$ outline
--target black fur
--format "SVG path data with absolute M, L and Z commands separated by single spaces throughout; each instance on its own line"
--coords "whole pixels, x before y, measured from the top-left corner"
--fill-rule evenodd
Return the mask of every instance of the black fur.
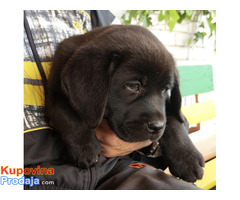
M 203 158 L 188 138 L 187 131 L 178 127 L 183 125 L 185 119 L 181 112 L 181 95 L 179 89 L 179 81 L 178 74 L 173 57 L 165 48 L 159 40 L 146 29 L 139 26 L 131 26 L 115 25 L 96 29 L 86 34 L 69 38 L 60 43 L 56 51 L 49 79 L 48 94 L 46 104 L 49 118 L 53 126 L 60 134 L 67 147 L 69 158 L 80 167 L 87 168 L 96 164 L 98 157 L 101 152 L 100 145 L 95 135 L 94 129 L 98 126 L 102 119 L 105 118 L 115 133 L 123 140 L 130 142 L 142 141 L 148 139 L 155 141 L 160 140 L 164 155 L 168 161 L 171 172 L 175 175 L 192 182 L 197 178 L 201 178 L 202 174 Z M 174 127 L 169 132 L 167 127 Z

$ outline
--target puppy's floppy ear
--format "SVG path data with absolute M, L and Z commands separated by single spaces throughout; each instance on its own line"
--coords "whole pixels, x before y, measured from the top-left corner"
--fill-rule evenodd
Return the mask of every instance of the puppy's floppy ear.
M 182 124 L 185 120 L 185 117 L 183 115 L 181 111 L 181 105 L 182 97 L 180 92 L 179 83 L 179 75 L 177 69 L 175 69 L 174 76 L 174 86 L 171 92 L 170 103 L 168 106 L 167 112 L 170 111 Z
M 105 50 L 93 45 L 89 44 L 87 46 L 83 46 L 77 49 L 73 55 L 68 61 L 65 65 L 61 74 L 61 87 L 64 93 L 68 99 L 71 106 L 76 112 L 80 119 L 87 123 L 89 128 L 94 128 L 99 125 L 103 117 L 111 83 L 112 76 L 119 62 L 120 57 L 116 54 L 108 52 Z

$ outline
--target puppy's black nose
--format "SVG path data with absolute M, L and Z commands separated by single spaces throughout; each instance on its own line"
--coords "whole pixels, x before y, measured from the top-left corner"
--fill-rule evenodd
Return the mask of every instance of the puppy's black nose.
M 164 122 L 160 121 L 155 121 L 157 122 L 148 122 L 147 126 L 148 130 L 149 133 L 153 133 L 154 134 L 159 132 L 164 126 L 165 125 Z

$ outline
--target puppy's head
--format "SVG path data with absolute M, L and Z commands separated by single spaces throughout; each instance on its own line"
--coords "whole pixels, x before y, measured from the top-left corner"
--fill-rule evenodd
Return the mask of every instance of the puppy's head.
M 181 95 L 179 90 L 178 75 L 173 58 L 160 42 L 157 49 L 151 48 L 154 46 L 145 46 L 145 51 L 139 51 L 135 49 L 134 53 L 131 54 L 131 58 L 127 60 L 118 68 L 113 76 L 112 83 L 104 116 L 108 121 L 111 127 L 121 139 L 130 142 L 142 141 L 149 139 L 156 141 L 161 137 L 164 132 L 167 118 L 166 115 L 171 114 L 175 116 L 179 121 L 183 122 L 183 120 L 180 109 L 181 105 Z
M 85 120 L 90 128 L 95 128 L 101 121 L 103 117 L 106 118 L 110 126 L 117 135 L 122 139 L 129 142 L 142 141 L 148 139 L 155 141 L 159 139 L 164 132 L 166 121 L 166 115 L 169 113 L 175 116 L 179 121 L 183 122 L 183 118 L 180 111 L 181 103 L 181 97 L 179 89 L 178 75 L 173 58 L 157 38 L 144 28 L 136 26 L 111 26 L 113 27 L 101 28 L 88 35 L 84 36 L 88 43 L 83 43 L 81 47 L 77 49 L 68 61 L 63 68 L 61 86 L 64 93 L 68 99 L 72 108 L 74 109 L 81 119 Z M 87 38 L 88 36 L 92 39 Z

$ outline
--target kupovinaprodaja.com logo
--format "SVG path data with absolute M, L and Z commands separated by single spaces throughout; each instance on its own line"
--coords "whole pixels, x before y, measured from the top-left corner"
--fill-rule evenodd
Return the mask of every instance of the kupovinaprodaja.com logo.
M 20 178 L 10 178 L 6 176 L 1 176 L 0 179 L 0 185 L 29 185 L 31 187 L 35 185 L 40 185 L 40 179 L 38 178 L 34 178 L 32 175 L 30 178 L 26 178 L 23 176 Z
M 31 187 L 35 185 L 40 185 L 40 180 L 39 178 L 35 178 L 34 175 L 54 175 L 54 169 L 52 168 L 42 168 L 39 166 L 38 166 L 35 168 L 11 168 L 8 166 L 1 166 L 0 171 L 0 185 L 28 185 Z M 14 175 L 18 178 L 11 178 L 8 176 L 6 175 Z M 29 175 L 31 174 L 30 178 L 27 178 L 23 176 L 25 175 Z

